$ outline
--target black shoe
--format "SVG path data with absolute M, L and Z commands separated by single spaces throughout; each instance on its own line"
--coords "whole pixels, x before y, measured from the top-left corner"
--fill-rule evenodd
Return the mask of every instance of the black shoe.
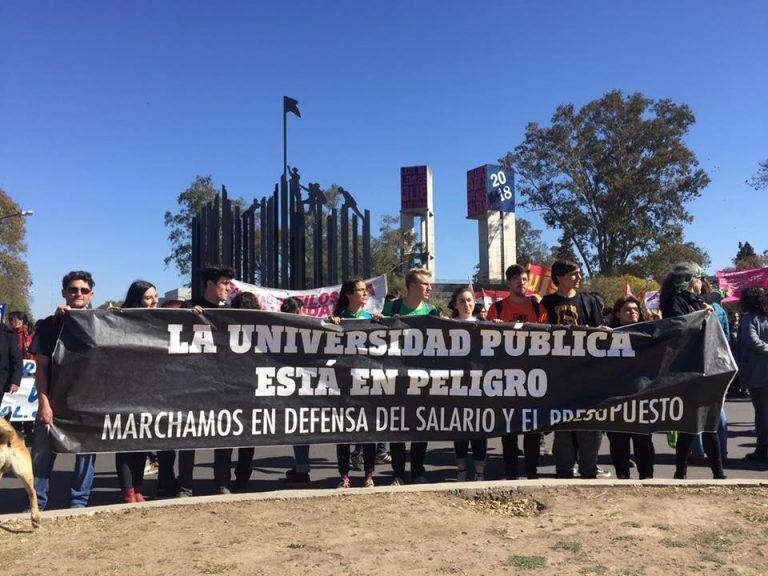
M 311 482 L 309 473 L 299 473 L 294 469 L 290 469 L 285 472 L 285 482 L 289 484 L 308 484 Z
M 745 455 L 745 459 L 754 462 L 768 462 L 768 448 L 764 447 L 759 447 L 753 452 L 749 453 Z
M 686 473 L 684 472 L 676 471 L 674 474 L 673 478 L 676 479 L 680 480 L 682 479 L 686 479 Z

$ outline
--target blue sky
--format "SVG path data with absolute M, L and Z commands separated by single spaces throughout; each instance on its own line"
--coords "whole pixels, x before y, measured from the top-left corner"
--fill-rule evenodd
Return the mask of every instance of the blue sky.
M 698 119 L 687 140 L 713 182 L 689 208 L 696 217 L 686 236 L 709 250 L 715 270 L 729 264 L 740 240 L 748 240 L 759 250 L 768 249 L 768 193 L 757 194 L 744 183 L 768 156 L 768 4 L 761 1 L 731 3 L 694 1 L 664 2 L 267 2 L 36 2 L 4 0 L 0 7 L 0 184 L 18 203 L 37 212 L 28 221 L 29 262 L 33 278 L 33 313 L 44 317 L 60 301 L 60 276 L 73 267 L 92 270 L 97 282 L 95 303 L 122 298 L 131 280 L 144 277 L 165 291 L 184 282 L 161 262 L 170 250 L 161 217 L 197 174 L 211 174 L 235 196 L 257 198 L 269 192 L 282 169 L 282 95 L 298 98 L 303 119 L 289 118 L 289 163 L 299 166 L 306 181 L 343 184 L 378 218 L 399 210 L 399 167 L 427 163 L 434 173 L 438 278 L 463 278 L 472 272 L 478 253 L 476 222 L 465 220 L 466 170 L 495 161 L 521 142 L 527 122 L 547 123 L 557 104 L 570 102 L 580 106 L 614 88 L 689 104 Z M 545 239 L 554 243 L 559 232 L 546 230 Z M 536 214 L 517 213 L 540 224 Z

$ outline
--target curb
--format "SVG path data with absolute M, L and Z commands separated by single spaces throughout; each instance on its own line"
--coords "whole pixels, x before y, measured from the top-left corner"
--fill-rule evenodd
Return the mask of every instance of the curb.
M 615 487 L 620 488 L 643 487 L 655 488 L 664 487 L 734 487 L 743 488 L 768 486 L 768 480 L 753 479 L 713 480 L 700 479 L 696 480 L 653 479 L 645 480 L 589 479 L 540 479 L 536 480 L 509 480 L 485 481 L 480 484 L 473 482 L 452 482 L 399 486 L 382 486 L 371 488 L 329 489 L 293 489 L 241 494 L 213 495 L 185 498 L 176 498 L 148 501 L 143 504 L 116 504 L 87 508 L 54 510 L 41 512 L 43 522 L 55 519 L 96 515 L 146 509 L 191 506 L 205 504 L 312 499 L 330 497 L 360 497 L 376 494 L 383 494 L 443 492 L 450 493 L 457 491 L 476 492 L 501 489 L 514 490 L 525 488 L 584 487 Z M 0 515 L 0 525 L 4 524 L 29 521 L 29 512 Z

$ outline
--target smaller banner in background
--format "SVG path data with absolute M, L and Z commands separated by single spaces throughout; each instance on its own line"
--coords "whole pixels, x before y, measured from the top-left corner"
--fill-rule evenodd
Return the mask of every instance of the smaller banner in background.
M 231 295 L 235 296 L 238 292 L 251 292 L 257 296 L 261 310 L 279 312 L 282 302 L 289 297 L 296 297 L 304 303 L 303 313 L 309 316 L 322 318 L 331 316 L 338 298 L 341 285 L 331 286 L 308 290 L 297 291 L 263 287 L 234 280 L 232 282 L 235 288 Z M 384 305 L 384 300 L 387 293 L 387 282 L 384 275 L 364 280 L 369 296 L 365 309 L 372 314 L 380 313 Z
M 717 271 L 718 283 L 720 289 L 731 293 L 722 301 L 726 302 L 737 301 L 740 297 L 740 293 L 742 289 L 753 286 L 760 287 L 768 287 L 768 267 L 761 268 L 730 272 L 722 271 Z
M 37 392 L 34 383 L 36 364 L 35 360 L 23 360 L 24 371 L 19 390 L 13 394 L 7 393 L 3 395 L 2 405 L 0 403 L 0 417 L 4 418 L 11 413 L 10 421 L 32 421 L 36 418 L 37 410 Z

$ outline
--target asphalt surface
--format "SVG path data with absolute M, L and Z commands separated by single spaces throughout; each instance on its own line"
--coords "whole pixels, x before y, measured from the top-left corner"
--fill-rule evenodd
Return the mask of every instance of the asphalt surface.
M 768 465 L 746 461 L 743 456 L 755 448 L 753 408 L 749 399 L 728 399 L 726 407 L 729 423 L 728 457 L 725 469 L 729 479 L 768 479 Z M 283 479 L 285 471 L 293 466 L 292 449 L 286 446 L 257 448 L 252 465 L 253 473 L 246 491 L 254 493 L 288 489 Z M 119 491 L 115 470 L 114 454 L 99 454 L 96 460 L 96 475 L 89 508 L 119 503 Z M 334 488 L 338 482 L 335 445 L 316 445 L 311 448 L 311 482 L 305 490 Z M 456 481 L 455 460 L 452 444 L 441 442 L 430 443 L 426 459 L 427 477 L 433 483 Z M 68 487 L 74 459 L 73 455 L 60 455 L 57 459 L 52 478 L 52 489 L 48 510 L 68 508 Z M 0 480 L 0 514 L 19 513 L 27 507 L 26 496 L 17 478 L 7 477 Z M 216 488 L 213 482 L 213 454 L 211 450 L 197 451 L 195 474 L 195 495 L 204 496 L 215 494 Z M 665 434 L 654 434 L 656 453 L 655 479 L 672 478 L 674 471 L 674 450 L 668 447 Z M 504 473 L 500 439 L 491 439 L 490 443 L 485 477 L 489 480 L 503 479 Z M 608 451 L 608 440 L 604 438 L 601 446 L 599 466 L 610 473 L 613 480 L 615 474 Z M 688 471 L 688 479 L 711 479 L 711 472 L 708 466 L 691 464 Z M 541 479 L 554 478 L 554 459 L 550 456 L 542 456 L 539 471 Z M 379 486 L 391 483 L 391 467 L 385 464 L 377 466 L 375 481 Z M 145 479 L 144 494 L 150 498 L 155 494 L 156 476 L 149 476 Z M 352 471 L 352 486 L 360 486 L 363 480 L 362 473 Z M 551 447 L 552 434 L 546 436 L 545 446 Z M 636 479 L 637 473 L 633 468 L 632 475 Z M 522 456 L 520 466 L 522 475 Z

